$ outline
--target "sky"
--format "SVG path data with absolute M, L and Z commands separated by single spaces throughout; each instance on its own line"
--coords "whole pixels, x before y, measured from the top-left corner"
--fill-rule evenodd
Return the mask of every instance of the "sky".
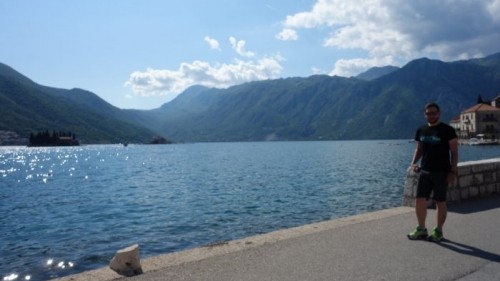
M 219 88 L 225 88 L 251 81 L 295 77 L 306 77 L 317 74 L 336 75 L 346 77 L 354 76 L 376 66 L 403 66 L 411 60 L 423 57 L 448 61 L 483 57 L 500 51 L 500 0 L 169 0 L 0 0 L 0 62 L 8 65 L 39 84 L 64 89 L 81 88 L 92 92 L 116 107 L 124 109 L 152 109 L 172 100 L 189 86 L 196 85 Z

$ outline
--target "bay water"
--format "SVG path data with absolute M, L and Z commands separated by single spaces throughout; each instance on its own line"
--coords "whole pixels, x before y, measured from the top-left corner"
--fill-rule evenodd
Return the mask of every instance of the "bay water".
M 282 142 L 206 143 L 162 145 L 94 145 L 75 147 L 34 148 L 20 147 L 0 147 L 0 277 L 4 280 L 45 280 L 106 266 L 118 250 L 136 243 L 140 245 L 142 258 L 326 220 L 394 207 L 401 206 L 405 176 L 416 144 L 406 140 L 373 140 L 366 141 Z M 500 157 L 500 146 L 460 146 L 460 161 L 476 160 Z

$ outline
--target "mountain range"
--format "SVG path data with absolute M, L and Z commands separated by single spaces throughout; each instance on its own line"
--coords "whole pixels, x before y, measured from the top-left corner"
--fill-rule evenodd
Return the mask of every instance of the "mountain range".
M 76 136 L 85 143 L 117 143 L 126 141 L 145 142 L 156 134 L 150 130 L 135 124 L 127 112 L 111 105 L 93 93 L 77 88 L 68 90 L 43 86 L 36 83 L 4 64 L 0 64 L 0 131 L 7 131 L 16 133 L 22 139 L 26 139 L 32 133 L 48 131 L 68 131 L 75 132 Z
M 355 77 L 344 77 L 319 75 L 250 82 L 222 89 L 193 86 L 187 89 L 175 99 L 152 110 L 124 110 L 113 106 L 91 92 L 80 89 L 59 89 L 39 85 L 6 65 L 0 63 L 0 131 L 14 132 L 21 136 L 38 131 L 65 130 L 75 132 L 82 143 L 110 143 L 125 142 L 146 143 L 157 135 L 176 142 L 300 140 L 409 139 L 413 138 L 415 128 L 424 122 L 423 107 L 427 102 L 434 101 L 441 105 L 443 122 L 447 122 L 478 101 L 478 95 L 487 100 L 500 95 L 500 52 L 483 58 L 448 62 L 424 58 L 411 61 L 403 67 L 391 67 L 374 68 Z

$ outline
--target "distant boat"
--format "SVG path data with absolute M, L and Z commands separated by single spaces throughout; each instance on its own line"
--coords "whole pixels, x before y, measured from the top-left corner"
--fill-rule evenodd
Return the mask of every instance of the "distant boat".
M 171 144 L 172 142 L 168 140 L 163 137 L 157 136 L 156 136 L 148 143 L 151 144 Z
M 499 144 L 498 140 L 492 140 L 480 138 L 481 139 L 475 138 L 470 138 L 467 143 L 469 145 L 475 145 L 473 146 L 480 145 L 497 145 Z

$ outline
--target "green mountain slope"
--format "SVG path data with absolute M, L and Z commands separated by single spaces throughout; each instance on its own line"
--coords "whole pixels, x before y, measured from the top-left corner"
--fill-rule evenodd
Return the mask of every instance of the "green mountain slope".
M 70 131 L 75 133 L 82 143 L 116 143 L 125 141 L 130 142 L 148 142 L 155 135 L 152 131 L 131 123 L 127 114 L 105 102 L 94 94 L 80 89 L 66 90 L 47 87 L 36 84 L 7 66 L 0 64 L 0 112 L 2 112 L 0 119 L 0 130 L 12 131 L 24 137 L 28 137 L 31 132 L 46 131 Z

